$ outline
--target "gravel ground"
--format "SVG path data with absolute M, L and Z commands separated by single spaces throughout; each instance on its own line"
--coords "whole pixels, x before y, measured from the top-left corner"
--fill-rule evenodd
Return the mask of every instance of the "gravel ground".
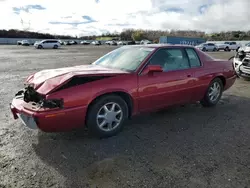
M 104 187 L 150 187 L 154 188 L 159 187 L 192 187 L 209 187 L 213 188 L 222 187 L 228 187 L 245 188 L 250 187 L 250 127 L 249 118 L 250 96 L 250 83 L 239 78 L 233 87 L 225 93 L 217 107 L 210 109 L 206 109 L 197 104 L 172 108 L 158 112 L 135 117 L 129 121 L 122 132 L 114 137 L 102 140 L 91 137 L 83 130 L 65 133 L 50 134 L 26 128 L 18 121 L 13 120 L 9 107 L 9 103 L 16 91 L 22 88 L 23 80 L 30 74 L 42 69 L 62 67 L 90 63 L 115 47 L 71 46 L 56 50 L 37 50 L 32 47 L 10 46 L 0 46 L 0 94 L 1 98 L 0 103 L 1 110 L 0 115 L 0 188 L 4 187 L 8 188 L 63 187 L 71 188 Z M 215 52 L 210 55 L 220 58 L 228 58 L 235 52 Z

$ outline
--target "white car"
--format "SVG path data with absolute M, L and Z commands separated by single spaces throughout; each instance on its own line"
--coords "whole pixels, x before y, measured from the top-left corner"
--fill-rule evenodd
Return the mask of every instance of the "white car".
M 235 56 L 233 60 L 233 64 L 236 72 L 238 76 L 244 77 L 246 78 L 250 78 L 250 53 L 247 53 L 243 51 L 238 51 Z
M 21 43 L 21 45 L 25 46 L 29 46 L 30 44 L 28 40 L 22 40 Z
M 204 43 L 200 44 L 196 46 L 194 46 L 200 50 L 205 51 L 217 51 L 217 46 L 213 43 Z
M 143 45 L 144 44 L 152 44 L 152 42 L 148 40 L 143 40 L 139 43 Z
M 235 42 L 224 42 L 223 44 L 217 43 L 219 44 L 216 44 L 218 52 L 220 50 L 229 51 L 234 50 L 238 51 L 241 46 L 242 45 L 240 45 Z
M 245 46 L 240 47 L 238 51 L 243 51 L 249 53 L 250 53 L 250 43 L 246 43 L 248 44 L 245 44 Z
M 48 48 L 55 49 L 59 48 L 61 45 L 59 41 L 57 40 L 53 40 L 54 39 L 50 40 L 43 40 L 39 42 L 37 42 L 34 44 L 35 48 L 40 49 L 44 48 L 44 49 Z

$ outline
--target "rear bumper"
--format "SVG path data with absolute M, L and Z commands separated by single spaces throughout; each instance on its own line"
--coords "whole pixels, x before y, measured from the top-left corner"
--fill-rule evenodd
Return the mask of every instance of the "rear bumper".
M 14 119 L 20 119 L 22 123 L 26 126 L 31 129 L 39 129 L 45 132 L 59 132 L 68 131 L 84 126 L 87 107 L 76 107 L 65 109 L 59 109 L 44 111 L 43 109 L 35 110 L 37 111 L 32 110 L 32 107 L 27 108 L 28 104 L 21 99 L 19 98 L 14 98 L 11 103 L 10 106 L 11 111 L 13 115 Z

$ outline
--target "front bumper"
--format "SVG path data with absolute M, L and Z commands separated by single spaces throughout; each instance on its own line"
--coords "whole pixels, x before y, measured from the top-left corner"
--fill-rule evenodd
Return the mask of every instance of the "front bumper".
M 250 78 L 250 66 L 244 66 L 241 61 L 237 60 L 234 59 L 234 67 L 237 74 L 238 75 L 242 77 Z
M 75 107 L 64 109 L 49 109 L 47 110 L 40 108 L 33 103 L 27 103 L 20 97 L 15 97 L 12 101 L 10 105 L 10 108 L 13 115 L 14 119 L 18 119 L 19 118 L 24 125 L 31 129 L 39 129 L 45 132 L 57 132 L 70 131 L 70 130 L 84 126 L 87 107 L 85 106 Z

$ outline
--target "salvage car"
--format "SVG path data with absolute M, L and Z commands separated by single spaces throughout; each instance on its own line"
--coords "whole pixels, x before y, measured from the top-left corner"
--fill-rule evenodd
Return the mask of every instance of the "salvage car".
M 11 110 L 15 119 L 20 118 L 23 124 L 33 129 L 39 129 L 45 132 L 53 132 L 66 131 L 82 127 L 86 125 L 90 132 L 99 137 L 107 137 L 112 136 L 120 132 L 126 120 L 137 114 L 154 111 L 166 108 L 170 106 L 191 103 L 198 101 L 205 107 L 211 107 L 216 105 L 220 99 L 224 91 L 231 87 L 237 78 L 231 61 L 225 60 L 218 60 L 214 59 L 204 52 L 191 46 L 151 44 L 152 45 L 144 45 L 124 46 L 116 49 L 101 57 L 91 64 L 55 69 L 43 70 L 29 76 L 25 82 L 25 87 L 16 93 L 10 105 Z
M 248 78 L 250 78 L 250 51 L 246 51 L 240 50 L 242 51 L 238 51 L 233 58 L 233 62 L 234 66 L 236 72 L 239 77 Z

